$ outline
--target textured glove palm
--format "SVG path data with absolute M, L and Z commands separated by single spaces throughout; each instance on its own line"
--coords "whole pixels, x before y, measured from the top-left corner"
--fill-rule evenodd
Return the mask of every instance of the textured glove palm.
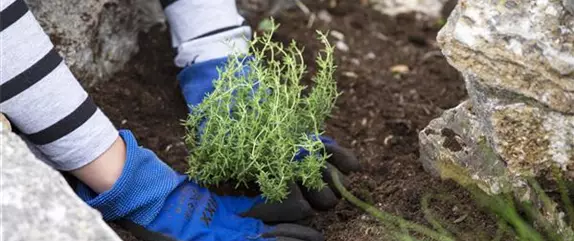
M 184 175 L 177 173 L 159 159 L 153 152 L 138 145 L 133 135 L 128 130 L 121 130 L 120 134 L 126 144 L 127 152 L 127 159 L 121 176 L 111 189 L 101 194 L 97 194 L 83 184 L 79 183 L 75 190 L 81 198 L 92 207 L 100 211 L 106 221 L 117 221 L 142 240 L 157 241 L 214 241 L 218 240 L 235 241 L 251 240 L 260 241 L 281 241 L 294 240 L 319 241 L 324 239 L 320 233 L 307 227 L 293 224 L 280 224 L 273 226 L 266 225 L 263 221 L 266 217 L 249 216 L 250 210 L 284 210 L 288 213 L 302 213 L 301 207 L 310 209 L 298 204 L 302 199 L 294 195 L 290 196 L 288 201 L 281 204 L 269 205 L 264 203 L 261 197 L 249 197 L 219 196 L 192 182 Z M 301 217 L 297 215 L 274 215 L 275 219 L 284 218 L 288 221 L 293 221 Z

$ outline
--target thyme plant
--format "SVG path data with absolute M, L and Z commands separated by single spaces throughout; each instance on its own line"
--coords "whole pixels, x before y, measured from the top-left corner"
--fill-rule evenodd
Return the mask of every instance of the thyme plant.
M 228 181 L 241 185 L 257 184 L 264 198 L 268 201 L 278 202 L 286 198 L 289 192 L 288 184 L 295 181 L 310 189 L 321 189 L 325 184 L 322 179 L 322 172 L 327 156 L 324 152 L 322 142 L 312 136 L 320 136 L 323 132 L 323 124 L 330 113 L 338 95 L 333 77 L 334 70 L 333 49 L 327 40 L 326 35 L 318 32 L 320 41 L 326 46 L 316 58 L 317 70 L 313 79 L 314 85 L 306 95 L 303 91 L 308 87 L 299 84 L 306 70 L 301 50 L 297 48 L 295 40 L 288 46 L 272 41 L 272 35 L 278 27 L 274 23 L 272 28 L 261 36 L 254 35 L 248 55 L 233 55 L 225 67 L 218 70 L 220 77 L 214 82 L 215 90 L 205 97 L 204 101 L 193 109 L 185 123 L 187 134 L 185 140 L 191 152 L 188 158 L 189 168 L 187 173 L 191 178 L 204 185 L 214 185 Z M 302 158 L 297 158 L 302 148 L 309 154 Z

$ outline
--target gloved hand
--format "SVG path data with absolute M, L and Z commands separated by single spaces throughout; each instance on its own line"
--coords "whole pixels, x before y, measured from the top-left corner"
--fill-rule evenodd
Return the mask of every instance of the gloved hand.
M 323 179 L 328 185 L 320 191 L 309 190 L 301 185 L 299 185 L 302 192 L 307 201 L 316 209 L 322 210 L 326 210 L 335 206 L 339 200 L 340 194 L 335 191 L 330 174 L 332 170 L 339 172 L 338 176 L 342 178 L 342 182 L 345 186 L 349 183 L 343 174 L 347 174 L 353 171 L 358 171 L 360 167 L 357 159 L 351 151 L 338 145 L 333 139 L 325 136 L 318 137 L 325 146 L 325 150 L 331 155 L 328 161 L 327 168 L 323 173 Z M 218 68 L 225 68 L 228 58 L 222 58 L 194 64 L 185 68 L 178 76 L 178 78 L 183 95 L 188 105 L 190 113 L 194 107 L 201 103 L 206 95 L 212 93 L 214 89 L 213 81 L 219 78 Z M 296 159 L 301 159 L 309 153 L 305 150 L 301 150 Z M 249 66 L 245 63 L 242 73 L 237 73 L 238 75 L 243 74 L 247 74 L 249 70 Z
M 164 163 L 151 151 L 139 146 L 130 131 L 121 130 L 120 134 L 126 144 L 126 161 L 122 174 L 111 189 L 98 195 L 83 183 L 77 183 L 75 189 L 78 195 L 90 206 L 100 211 L 106 221 L 117 221 L 140 239 L 152 241 L 214 241 L 218 240 L 233 241 L 319 241 L 324 240 L 322 234 L 310 228 L 294 224 L 281 223 L 296 221 L 308 215 L 312 211 L 298 192 L 293 192 L 286 201 L 280 204 L 266 204 L 260 196 L 250 197 L 219 196 L 188 180 L 187 176 L 177 173 Z M 263 221 L 280 222 L 274 226 L 266 225 Z

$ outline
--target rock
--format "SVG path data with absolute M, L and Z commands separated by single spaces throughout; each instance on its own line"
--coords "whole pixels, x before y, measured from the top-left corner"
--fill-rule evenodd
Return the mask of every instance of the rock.
M 390 71 L 395 74 L 404 74 L 409 72 L 410 70 L 408 66 L 406 65 L 395 65 L 390 68 Z
M 346 72 L 342 72 L 342 75 L 347 77 L 355 79 L 359 77 L 358 76 L 355 72 L 349 71 L 344 71 Z
M 460 0 L 436 38 L 449 63 L 461 72 L 465 79 L 469 100 L 458 106 L 445 112 L 441 117 L 434 120 L 420 133 L 420 160 L 428 171 L 442 177 L 477 185 L 489 194 L 512 191 L 519 199 L 540 202 L 525 180 L 533 177 L 537 179 L 556 180 L 553 171 L 558 170 L 568 181 L 574 181 L 574 16 L 569 13 L 561 1 L 519 1 Z M 544 210 L 552 224 L 562 225 L 561 214 L 556 210 Z M 566 228 L 559 232 L 571 234 L 573 230 Z M 544 181 L 543 188 L 548 189 L 553 188 Z
M 460 1 L 447 23 L 440 31 L 437 40 L 450 64 L 463 72 L 472 73 L 478 76 L 477 84 L 492 91 L 504 90 L 495 94 L 511 101 L 518 97 L 536 102 L 552 110 L 574 115 L 574 54 L 574 16 L 567 14 L 563 6 L 557 1 L 530 1 L 514 5 L 512 0 L 508 0 L 504 5 L 498 5 L 486 0 L 476 1 Z
M 521 4 L 516 5 L 509 2 L 502 6 L 490 4 L 490 1 L 461 1 L 438 36 L 438 41 L 449 63 L 462 72 L 465 78 L 473 109 L 480 118 L 480 128 L 497 153 L 506 163 L 510 172 L 517 175 L 537 175 L 555 164 L 569 173 L 568 177 L 574 177 L 571 173 L 574 169 L 574 94 L 574 57 L 573 40 L 574 18 L 568 15 L 560 3 L 556 2 Z
M 375 59 L 376 57 L 376 56 L 373 52 L 369 52 L 366 56 L 365 54 L 365 58 L 369 60 Z
M 263 2 L 267 2 L 268 6 L 266 6 L 267 10 L 267 14 L 271 16 L 275 16 L 285 11 L 295 8 L 297 5 L 295 0 L 263 0 Z M 256 1 L 260 1 L 262 0 L 258 0 Z
M 489 194 L 497 194 L 511 189 L 510 177 L 506 174 L 505 164 L 500 158 L 485 135 L 481 128 L 479 117 L 473 111 L 472 105 L 469 101 L 465 101 L 456 107 L 444 112 L 441 117 L 431 121 L 428 126 L 419 133 L 420 147 L 420 160 L 426 170 L 438 176 L 465 182 L 471 181 L 476 184 Z
M 489 137 L 497 153 L 506 163 L 507 168 L 513 175 L 524 176 L 539 176 L 552 167 L 558 167 L 565 172 L 567 178 L 574 179 L 574 115 L 568 114 L 553 110 L 535 101 L 524 101 L 524 96 L 496 91 L 480 85 L 481 80 L 475 75 L 466 75 L 467 88 L 477 114 L 481 117 L 484 134 Z
M 330 23 L 332 20 L 332 16 L 325 10 L 320 10 L 317 15 L 318 19 L 319 19 L 326 23 Z
M 574 15 L 574 0 L 562 0 L 562 3 L 565 9 L 572 15 Z
M 564 215 L 557 207 L 556 203 L 551 202 L 550 209 L 543 205 L 541 199 L 523 177 L 521 171 L 537 170 L 545 164 L 535 165 L 529 161 L 510 163 L 506 163 L 504 158 L 485 134 L 480 117 L 475 114 L 473 106 L 470 101 L 465 101 L 455 108 L 445 111 L 440 118 L 432 120 L 428 126 L 419 133 L 420 147 L 420 159 L 425 170 L 441 178 L 454 180 L 465 187 L 475 185 L 487 194 L 492 195 L 504 193 L 514 193 L 518 199 L 531 201 L 538 206 L 546 221 L 563 237 L 572 237 L 574 232 L 563 219 Z M 500 129 L 500 133 L 496 133 L 498 138 L 505 139 L 502 143 L 511 143 L 516 137 L 520 139 L 517 146 L 508 145 L 504 147 L 509 153 L 516 154 L 516 153 L 536 156 L 544 153 L 543 148 L 537 147 L 541 142 L 546 142 L 544 138 L 533 142 L 525 138 L 520 138 L 513 133 L 530 133 L 540 131 L 551 126 L 541 127 L 534 116 L 538 117 L 543 114 L 531 109 L 522 114 L 520 108 L 510 107 L 506 110 L 501 111 L 500 115 L 513 119 L 514 126 L 510 125 Z M 550 125 L 560 125 L 560 122 L 546 122 Z M 561 129 L 553 129 L 557 133 Z M 525 123 L 520 123 L 523 119 Z
M 569 15 L 560 3 L 555 1 L 532 2 L 512 5 L 510 0 L 501 6 L 486 0 L 475 1 L 460 1 L 447 23 L 437 36 L 438 43 L 450 64 L 463 73 L 474 112 L 480 117 L 482 131 L 497 153 L 507 163 L 507 167 L 511 174 L 537 176 L 552 166 L 556 166 L 562 169 L 570 180 L 574 178 L 574 16 Z
M 117 241 L 121 240 L 116 234 L 103 220 L 99 212 L 85 204 L 72 190 L 60 173 L 43 163 L 34 156 L 20 137 L 3 129 L 0 133 L 0 140 L 2 148 L 1 157 L 2 168 L 0 169 L 1 175 L 0 183 L 3 197 L 1 201 L 2 209 L 1 221 L 2 225 L 2 237 L 6 240 L 23 241 L 27 240 L 44 241 L 58 240 L 63 241 L 89 240 L 98 241 Z
M 330 35 L 334 37 L 336 39 L 341 41 L 344 40 L 345 37 L 343 33 L 340 32 L 335 30 L 331 30 L 330 33 Z
M 349 51 L 349 47 L 348 46 L 345 42 L 341 41 L 337 41 L 335 45 L 335 47 L 339 50 L 343 52 L 347 52 Z
M 443 7 L 448 0 L 369 0 L 374 9 L 384 14 L 391 16 L 395 16 L 399 14 L 410 13 L 414 12 L 420 14 L 419 18 L 420 17 L 436 19 L 440 18 L 443 11 Z
M 71 0 L 54 0 L 50 1 L 34 0 L 26 0 L 31 10 L 42 26 L 45 32 L 49 35 L 71 70 L 85 87 L 91 86 L 99 81 L 105 81 L 124 66 L 127 62 L 138 50 L 138 34 L 142 31 L 146 31 L 155 24 L 165 24 L 165 17 L 158 1 L 134 0 L 109 0 L 93 1 Z

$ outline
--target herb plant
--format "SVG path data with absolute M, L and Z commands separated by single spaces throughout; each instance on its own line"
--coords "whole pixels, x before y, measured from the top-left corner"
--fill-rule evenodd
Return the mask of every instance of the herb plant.
M 306 71 L 301 51 L 293 40 L 288 46 L 272 41 L 272 36 L 278 26 L 273 24 L 272 28 L 260 36 L 255 34 L 250 44 L 250 49 L 248 55 L 232 55 L 225 67 L 219 69 L 219 78 L 214 82 L 215 90 L 206 96 L 203 102 L 193 108 L 185 123 L 187 131 L 186 142 L 191 152 L 188 159 L 189 167 L 187 174 L 196 181 L 205 185 L 215 185 L 225 182 L 234 182 L 237 186 L 242 185 L 257 184 L 263 196 L 269 201 L 277 202 L 285 199 L 289 193 L 289 183 L 298 182 L 310 189 L 321 189 L 325 184 L 322 179 L 322 172 L 327 156 L 324 152 L 322 142 L 317 137 L 323 133 L 323 126 L 333 107 L 338 94 L 333 76 L 334 70 L 333 49 L 324 34 L 318 32 L 319 39 L 326 46 L 316 58 L 316 73 L 312 79 L 314 83 L 308 93 L 304 93 L 307 87 L 299 84 Z M 303 148 L 308 154 L 301 158 L 297 158 Z

